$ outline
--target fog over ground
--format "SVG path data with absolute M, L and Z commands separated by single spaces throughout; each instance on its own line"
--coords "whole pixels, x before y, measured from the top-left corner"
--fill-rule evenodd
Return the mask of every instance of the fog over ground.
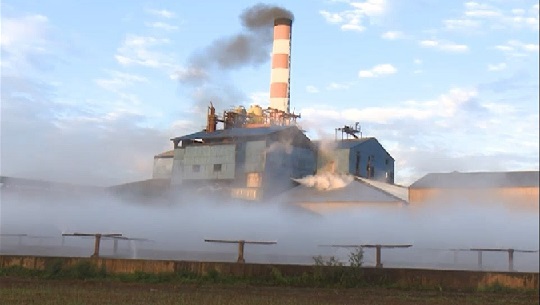
M 141 20 L 127 16 L 125 33 L 116 32 L 116 46 L 106 50 L 100 40 L 86 40 L 102 25 L 75 18 L 88 29 L 65 26 L 58 16 L 46 16 L 44 12 L 25 10 L 15 4 L 2 1 L 0 137 L 0 175 L 100 186 L 108 186 L 151 178 L 154 155 L 173 148 L 169 138 L 203 130 L 207 104 L 211 101 L 221 110 L 232 105 L 268 104 L 269 92 L 253 92 L 253 88 L 235 80 L 235 72 L 267 66 L 255 79 L 268 88 L 270 71 L 271 25 L 276 13 L 291 13 L 283 8 L 258 4 L 247 7 L 235 15 L 239 27 L 226 34 L 213 27 L 206 32 L 197 32 L 197 16 L 190 16 L 192 25 L 181 30 L 209 40 L 202 45 L 173 45 L 187 38 L 174 30 L 158 32 L 146 26 L 147 22 L 175 27 L 184 26 L 180 20 L 170 20 L 171 11 L 139 8 Z M 365 207 L 321 216 L 312 214 L 281 202 L 255 204 L 212 200 L 182 195 L 166 202 L 150 200 L 143 206 L 108 195 L 56 197 L 42 194 L 28 196 L 0 188 L 0 233 L 5 234 L 27 234 L 52 238 L 23 238 L 19 247 L 17 238 L 1 237 L 0 244 L 1 253 L 66 254 L 86 257 L 92 253 L 93 240 L 73 237 L 61 241 L 61 232 L 119 232 L 129 237 L 147 238 L 152 241 L 121 244 L 121 257 L 190 259 L 194 257 L 235 261 L 235 245 L 203 243 L 203 238 L 222 239 L 277 240 L 274 246 L 246 246 L 246 261 L 311 263 L 314 255 L 335 255 L 346 261 L 348 250 L 318 245 L 386 243 L 412 244 L 414 248 L 383 251 L 384 265 L 453 268 L 453 253 L 447 249 L 480 247 L 539 250 L 538 210 L 532 212 L 492 202 L 477 202 L 416 207 Z M 300 123 L 311 139 L 334 139 L 334 128 L 360 121 L 365 136 L 375 136 L 396 160 L 396 182 L 408 185 L 428 172 L 453 171 L 538 170 L 538 46 L 523 56 L 500 55 L 517 67 L 504 75 L 497 74 L 456 86 L 449 82 L 442 91 L 418 98 L 410 94 L 430 89 L 431 78 L 408 89 L 399 100 L 375 106 L 364 104 L 365 96 L 354 93 L 338 99 L 354 101 L 354 108 L 335 106 L 338 94 L 356 86 L 381 87 L 376 100 L 384 101 L 386 92 L 403 92 L 388 85 L 395 81 L 376 84 L 357 79 L 348 83 L 336 83 L 322 74 L 314 91 L 322 90 L 326 82 L 333 98 L 315 103 L 309 98 L 296 98 L 303 89 L 300 84 L 307 75 L 321 73 L 316 68 L 322 57 L 315 58 L 306 66 L 296 66 L 295 56 L 311 57 L 314 44 L 297 33 L 318 25 L 299 19 L 293 26 L 291 85 L 291 108 L 303 113 Z M 538 254 L 516 254 L 515 269 L 538 271 Z M 506 270 L 506 253 L 485 253 L 485 268 Z M 461 252 L 459 268 L 476 268 L 476 252 Z M 374 265 L 374 251 L 366 250 L 365 264 Z M 111 242 L 103 240 L 103 255 L 112 255 Z M 170 92 L 165 101 L 157 98 L 165 89 Z M 433 62 L 444 63 L 446 57 L 438 54 Z M 433 75 L 445 75 L 435 65 Z M 428 70 L 428 61 L 415 66 Z M 205 36 L 218 31 L 221 37 Z M 205 255 L 191 255 L 195 251 L 203 251 Z M 461 76 L 463 71 L 455 70 L 450 72 Z M 341 50 L 329 49 L 331 55 Z
M 312 256 L 335 256 L 347 263 L 349 249 L 321 247 L 321 245 L 366 244 L 413 244 L 411 249 L 383 250 L 383 263 L 387 266 L 476 269 L 476 252 L 459 252 L 459 263 L 454 265 L 452 249 L 491 248 L 539 250 L 538 214 L 525 210 L 517 210 L 498 203 L 452 204 L 423 206 L 381 207 L 366 206 L 322 215 L 317 215 L 281 202 L 247 203 L 183 196 L 166 201 L 138 204 L 127 202 L 110 195 L 59 199 L 47 198 L 26 198 L 3 190 L 0 231 L 9 234 L 26 234 L 50 238 L 42 239 L 22 238 L 22 246 L 17 247 L 17 238 L 2 237 L 0 251 L 4 253 L 19 253 L 42 254 L 36 245 L 46 246 L 50 254 L 61 255 L 89 256 L 93 250 L 93 240 L 67 236 L 62 247 L 60 233 L 121 233 L 125 236 L 150 239 L 150 242 L 120 242 L 120 257 L 164 259 L 180 259 L 235 261 L 237 246 L 230 244 L 210 244 L 202 241 L 206 239 L 277 241 L 276 245 L 268 246 L 246 245 L 245 257 L 248 262 L 292 263 L 313 264 Z M 507 252 L 484 253 L 484 270 L 507 270 Z M 519 271 L 538 271 L 538 253 L 528 254 L 515 253 L 515 269 Z M 374 266 L 375 255 L 373 249 L 366 249 L 364 263 L 369 266 Z M 113 255 L 111 241 L 103 240 L 101 253 L 105 256 Z

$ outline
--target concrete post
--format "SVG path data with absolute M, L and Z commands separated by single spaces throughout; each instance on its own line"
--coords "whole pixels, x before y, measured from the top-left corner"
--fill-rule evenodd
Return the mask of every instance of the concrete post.
M 238 243 L 238 257 L 237 262 L 240 263 L 245 263 L 244 255 L 244 251 L 245 241 L 243 240 L 239 240 Z
M 113 251 L 114 255 L 116 255 L 118 250 L 118 239 L 114 239 L 113 242 Z
M 514 249 L 508 249 L 509 267 L 509 271 L 514 271 Z
M 383 264 L 381 262 L 381 245 L 376 245 L 376 267 L 378 268 L 382 268 L 383 266 Z
M 95 258 L 99 257 L 100 246 L 101 234 L 96 234 L 95 237 L 94 252 L 92 256 L 90 257 L 95 257 Z
M 478 267 L 481 271 L 483 267 L 482 266 L 482 251 L 478 251 Z

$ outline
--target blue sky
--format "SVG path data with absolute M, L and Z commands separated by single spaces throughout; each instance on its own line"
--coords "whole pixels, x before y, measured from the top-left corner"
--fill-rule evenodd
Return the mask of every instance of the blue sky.
M 335 128 L 360 122 L 364 136 L 376 136 L 396 160 L 396 182 L 407 185 L 427 173 L 444 171 L 539 170 L 539 38 L 538 1 L 521 0 L 457 1 L 415 0 L 408 1 L 386 0 L 349 1 L 345 0 L 308 1 L 277 1 L 265 4 L 281 6 L 294 14 L 291 67 L 291 108 L 302 115 L 300 123 L 312 139 L 333 139 Z M 154 155 L 171 148 L 169 138 L 197 131 L 204 127 L 205 108 L 210 100 L 221 110 L 238 104 L 268 106 L 271 46 L 267 46 L 267 57 L 257 61 L 248 61 L 226 69 L 210 66 L 206 82 L 181 82 L 194 58 L 208 57 L 217 42 L 246 32 L 239 19 L 242 12 L 258 3 L 253 1 L 50 1 L 4 0 L 1 4 L 1 134 L 1 174 L 82 183 L 105 185 L 150 178 Z

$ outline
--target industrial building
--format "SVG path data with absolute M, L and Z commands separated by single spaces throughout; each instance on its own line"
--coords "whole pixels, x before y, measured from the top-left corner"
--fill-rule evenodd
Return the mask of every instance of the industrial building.
M 367 138 L 346 139 L 327 142 L 323 142 L 317 141 L 315 142 L 318 147 L 318 153 L 317 166 L 318 172 L 325 172 L 327 171 L 339 174 L 347 174 L 379 181 L 383 181 L 393 185 L 394 181 L 394 159 L 375 138 L 369 137 Z
M 524 207 L 532 208 L 538 211 L 539 203 L 539 171 L 522 171 L 520 172 L 475 172 L 463 173 L 459 172 L 441 173 L 431 173 L 426 175 L 409 186 L 409 204 L 414 205 L 423 203 L 438 202 L 459 202 L 464 203 L 499 202 L 511 204 L 515 207 L 519 206 Z
M 299 127 L 296 121 L 301 116 L 290 112 L 290 76 L 291 32 L 292 20 L 288 18 L 276 18 L 274 22 L 274 38 L 272 56 L 270 87 L 270 107 L 265 109 L 255 104 L 247 109 L 241 106 L 224 111 L 220 117 L 211 103 L 208 108 L 206 128 L 202 131 L 172 138 L 174 149 L 154 156 L 153 179 L 170 179 L 171 189 L 182 189 L 188 186 L 192 189 L 205 189 L 227 194 L 234 198 L 260 200 L 274 196 L 297 185 L 296 179 L 325 172 L 353 175 L 393 183 L 394 169 L 394 160 L 375 138 L 357 138 L 358 131 L 346 126 L 342 129 L 342 140 L 333 141 L 332 149 L 327 149 L 323 142 L 312 142 Z M 345 133 L 355 139 L 343 139 Z M 218 129 L 218 124 L 222 124 L 222 129 Z
M 171 178 L 173 163 L 174 154 L 174 150 L 170 150 L 154 156 L 153 171 L 152 179 L 169 179 Z
M 231 128 L 209 132 L 203 131 L 192 134 L 174 138 L 174 155 L 171 182 L 172 186 L 184 185 L 209 186 L 230 192 L 231 197 L 255 200 L 263 199 L 269 195 L 291 188 L 295 184 L 292 179 L 314 174 L 316 169 L 316 151 L 310 141 L 297 126 L 275 126 L 251 128 Z

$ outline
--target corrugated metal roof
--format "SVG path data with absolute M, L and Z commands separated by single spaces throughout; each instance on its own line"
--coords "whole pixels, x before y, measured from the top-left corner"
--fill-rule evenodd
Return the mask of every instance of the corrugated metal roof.
M 379 189 L 382 191 L 389 193 L 389 194 L 398 198 L 404 201 L 408 201 L 408 188 L 399 185 L 391 184 L 384 182 L 373 180 L 361 177 L 356 177 L 354 178 L 363 182 Z
M 170 151 L 166 151 L 154 156 L 154 158 L 170 158 L 174 157 L 174 150 L 168 150 Z
M 316 203 L 343 202 L 361 203 L 364 202 L 406 202 L 375 187 L 359 181 L 354 180 L 346 186 L 342 188 L 331 190 L 319 190 L 315 188 L 300 185 L 286 192 L 280 196 L 285 201 L 291 203 L 303 203 L 307 202 Z
M 267 126 L 269 127 L 249 128 L 234 128 L 219 130 L 210 133 L 203 131 L 171 139 L 172 140 L 177 140 L 181 141 L 183 140 L 206 139 L 234 138 L 249 137 L 257 137 L 269 135 L 274 133 L 283 131 L 289 129 L 299 129 L 295 126 Z
M 521 171 L 519 172 L 475 172 L 463 173 L 459 172 L 443 173 L 431 173 L 426 175 L 415 182 L 409 188 L 483 188 L 506 187 L 539 187 L 539 171 Z
M 367 137 L 369 138 L 351 139 L 337 140 L 327 141 L 315 140 L 317 141 L 312 141 L 315 145 L 319 146 L 324 143 L 324 144 L 328 144 L 331 146 L 336 149 L 349 149 L 356 146 L 364 143 L 375 138 L 371 137 Z

